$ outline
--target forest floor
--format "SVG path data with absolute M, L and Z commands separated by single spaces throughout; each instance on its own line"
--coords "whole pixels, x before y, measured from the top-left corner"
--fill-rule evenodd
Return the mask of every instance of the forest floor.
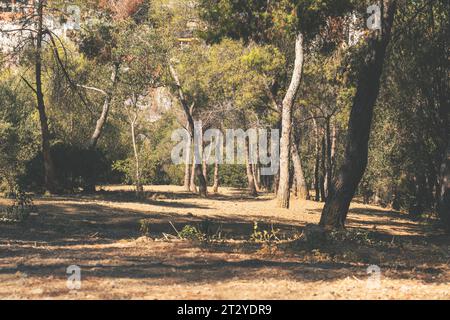
M 0 299 L 450 299 L 450 237 L 443 234 L 429 221 L 412 221 L 404 214 L 358 203 L 352 204 L 348 219 L 348 235 L 344 237 L 337 235 L 335 241 L 328 240 L 313 242 L 289 241 L 298 237 L 305 225 L 318 223 L 322 204 L 311 201 L 294 201 L 291 209 L 277 209 L 273 195 L 261 195 L 255 199 L 236 189 L 221 188 L 220 194 L 204 199 L 182 191 L 181 187 L 168 186 L 146 187 L 147 197 L 138 201 L 129 187 L 105 187 L 95 195 L 75 195 L 60 197 L 36 197 L 34 202 L 38 210 L 24 222 L 17 224 L 0 224 Z M 210 236 L 208 241 L 192 241 L 176 239 L 176 230 L 181 231 L 185 225 L 196 226 Z M 259 231 L 280 229 L 276 236 L 281 241 L 250 242 L 255 222 L 259 222 Z M 72 265 L 79 266 L 81 271 L 81 290 L 68 290 L 66 269 Z M 380 277 L 368 275 L 367 270 L 372 264 L 380 267 Z M 146 221 L 148 235 L 143 236 L 141 219 Z M 0 199 L 0 206 L 8 205 L 8 200 Z

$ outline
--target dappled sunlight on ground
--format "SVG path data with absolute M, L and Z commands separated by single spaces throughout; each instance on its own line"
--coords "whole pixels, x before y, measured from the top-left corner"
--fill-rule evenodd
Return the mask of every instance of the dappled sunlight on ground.
M 411 298 L 450 299 L 449 238 L 428 224 L 410 220 L 402 213 L 356 203 L 352 205 L 348 220 L 349 230 L 369 230 L 379 242 L 306 248 L 289 246 L 289 239 L 298 235 L 306 224 L 318 223 L 322 204 L 311 201 L 293 201 L 291 209 L 278 209 L 272 195 L 265 194 L 255 198 L 249 198 L 243 190 L 221 188 L 221 193 L 204 199 L 183 191 L 182 187 L 166 186 L 145 187 L 146 197 L 142 200 L 136 200 L 131 187 L 112 186 L 101 188 L 96 195 L 77 195 L 35 199 L 39 214 L 20 224 L 0 224 L 0 298 L 97 298 L 106 299 L 129 298 L 160 299 L 342 299 L 356 298 L 369 299 Z M 205 225 L 215 235 L 220 230 L 221 240 L 207 243 L 177 240 L 174 235 L 186 225 Z M 262 230 L 279 229 L 280 243 L 267 245 L 248 241 L 253 231 L 254 222 L 258 222 Z M 82 290 L 71 291 L 66 288 L 66 268 L 70 265 L 79 265 L 82 273 Z M 377 264 L 381 269 L 381 281 L 377 288 L 368 288 L 367 266 Z M 142 237 L 140 222 L 144 218 L 149 224 L 149 237 Z M 6 205 L 8 200 L 0 199 L 0 205 Z

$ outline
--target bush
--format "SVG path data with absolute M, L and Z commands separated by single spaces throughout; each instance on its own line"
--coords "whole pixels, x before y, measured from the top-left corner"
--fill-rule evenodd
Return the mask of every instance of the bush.
M 62 189 L 66 191 L 73 192 L 78 188 L 82 188 L 93 179 L 97 181 L 101 180 L 108 176 L 109 167 L 102 151 L 86 149 L 81 147 L 59 143 L 51 146 L 51 151 L 58 181 Z M 29 191 L 35 191 L 42 192 L 44 189 L 44 174 L 43 169 L 44 167 L 42 153 L 40 153 L 26 164 L 25 173 L 19 177 L 19 184 L 24 187 Z
M 0 222 L 12 223 L 17 222 L 21 222 L 27 219 L 32 211 L 36 211 L 36 209 L 32 202 L 32 198 L 24 192 L 20 190 L 11 195 L 14 196 L 14 200 L 13 204 L 0 213 Z
M 195 227 L 190 225 L 185 225 L 182 230 L 179 234 L 179 237 L 182 239 L 196 241 L 201 241 L 205 240 L 205 234 L 199 231 L 199 229 Z
M 281 231 L 278 229 L 274 229 L 272 225 L 270 230 L 261 230 L 259 227 L 257 222 L 254 222 L 254 226 L 252 236 L 251 234 L 250 240 L 256 242 L 262 242 L 269 243 L 275 241 L 279 241 L 278 234 Z

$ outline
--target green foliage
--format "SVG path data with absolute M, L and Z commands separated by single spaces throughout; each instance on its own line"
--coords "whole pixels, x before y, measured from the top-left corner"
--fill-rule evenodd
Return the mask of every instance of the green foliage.
M 204 234 L 197 228 L 193 226 L 189 225 L 185 225 L 182 230 L 178 234 L 181 239 L 195 241 L 204 241 L 205 239 L 205 234 Z
M 385 86 L 382 87 L 374 119 L 373 131 L 369 153 L 369 166 L 360 189 L 362 193 L 372 195 L 379 204 L 392 206 L 395 210 L 405 210 L 415 217 L 434 209 L 436 201 L 436 184 L 448 142 L 448 110 L 448 100 L 444 93 L 449 91 L 448 76 L 442 67 L 448 63 L 444 38 L 448 37 L 448 4 L 444 1 L 436 1 L 428 10 L 418 11 L 415 21 L 407 26 L 398 25 L 398 33 L 391 50 L 385 73 Z M 404 3 L 399 11 L 399 20 L 403 20 L 424 4 L 420 0 L 417 4 Z
M 237 39 L 242 39 L 247 42 L 252 41 L 259 43 L 282 43 L 283 39 L 290 38 L 297 30 L 302 30 L 306 36 L 312 38 L 327 21 L 327 17 L 341 15 L 350 10 L 351 6 L 350 1 L 342 0 L 282 0 L 278 1 L 240 0 L 200 0 L 199 4 L 201 9 L 200 15 L 208 24 L 209 28 L 203 32 L 203 36 L 210 41 L 217 42 L 226 37 Z
M 61 187 L 66 191 L 71 192 L 76 191 L 80 188 L 84 187 L 86 184 L 94 175 L 98 177 L 100 182 L 110 175 L 107 160 L 101 151 L 87 149 L 80 147 L 67 145 L 59 142 L 51 147 L 51 153 L 55 163 L 57 178 L 62 183 Z M 26 163 L 24 173 L 18 178 L 19 184 L 28 190 L 43 191 L 44 186 L 43 165 L 42 153 L 38 153 L 35 157 Z
M 256 242 L 261 242 L 268 243 L 276 241 L 279 241 L 278 234 L 281 231 L 278 229 L 274 229 L 272 224 L 270 231 L 268 230 L 260 229 L 257 222 L 254 222 L 253 232 L 250 237 L 250 240 Z
M 361 245 L 371 245 L 375 243 L 375 241 L 372 236 L 371 232 L 366 230 L 340 230 L 338 231 L 333 231 L 328 234 L 327 235 L 328 240 L 332 242 L 350 242 L 355 243 Z
M 222 186 L 229 187 L 243 188 L 247 186 L 246 169 L 244 165 L 236 165 L 224 164 L 219 166 L 220 183 Z M 211 174 L 209 181 L 213 181 L 213 178 Z
M 14 75 L 5 71 L 1 76 L 0 81 L 0 182 L 3 182 L 7 190 L 3 191 L 12 191 L 17 182 L 17 177 L 23 172 L 25 163 L 36 154 L 39 140 L 36 113 L 32 103 L 27 96 L 27 89 L 21 86 L 16 79 Z
M 151 221 L 147 219 L 140 219 L 139 222 L 140 228 L 139 228 L 142 235 L 144 236 L 148 236 L 150 233 Z

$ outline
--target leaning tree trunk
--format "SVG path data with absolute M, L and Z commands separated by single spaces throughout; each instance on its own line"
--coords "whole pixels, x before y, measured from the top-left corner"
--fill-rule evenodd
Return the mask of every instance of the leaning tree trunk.
M 89 148 L 95 148 L 102 133 L 108 117 L 110 109 L 110 105 L 112 100 L 114 90 L 117 84 L 118 80 L 120 64 L 115 62 L 113 71 L 111 77 L 111 87 L 106 93 L 105 99 L 103 103 L 102 111 L 100 116 L 96 123 L 94 131 L 89 141 Z
M 347 141 L 345 155 L 342 165 L 337 173 L 321 216 L 320 225 L 327 229 L 344 228 L 349 207 L 354 194 L 367 166 L 368 146 L 374 106 L 378 97 L 383 66 L 387 46 L 389 41 L 396 8 L 396 0 L 382 0 L 382 26 L 381 30 L 373 31 L 374 35 L 369 41 L 367 53 L 362 68 L 359 73 L 359 77 L 357 87 L 349 120 Z
M 46 114 L 46 110 L 43 91 L 42 88 L 42 56 L 43 28 L 43 13 L 44 1 L 39 1 L 37 7 L 37 27 L 36 40 L 35 63 L 35 72 L 36 88 L 35 92 L 37 100 L 37 108 L 39 113 L 39 117 L 41 129 L 42 148 L 44 167 L 44 181 L 46 190 L 52 194 L 59 192 L 59 187 L 56 175 L 55 168 L 51 153 L 50 142 L 50 134 L 48 126 L 48 119 Z
M 282 128 L 280 143 L 280 175 L 277 196 L 278 206 L 282 208 L 289 208 L 290 193 L 289 182 L 289 167 L 291 138 L 292 118 L 292 110 L 300 85 L 302 76 L 304 56 L 303 49 L 303 36 L 301 32 L 297 36 L 295 44 L 295 59 L 294 68 L 291 81 L 282 104 Z
M 117 85 L 119 75 L 120 63 L 115 63 L 113 71 L 111 77 L 111 85 L 110 89 L 106 91 L 106 95 L 104 100 L 101 114 L 98 120 L 97 120 L 95 128 L 89 140 L 88 147 L 89 150 L 94 150 L 96 147 L 100 138 L 106 123 L 110 111 L 110 107 L 114 91 Z M 95 186 L 97 181 L 97 177 L 95 175 L 95 170 L 92 170 L 92 175 L 88 177 L 88 181 L 86 181 L 86 185 L 84 187 L 84 192 L 95 192 Z
M 189 133 L 193 139 L 195 131 L 194 121 L 184 94 L 178 75 L 172 65 L 169 65 L 170 73 L 174 81 L 178 91 L 178 95 L 182 106 L 186 116 L 187 120 L 189 123 Z M 200 196 L 205 197 L 207 196 L 207 186 L 205 177 L 202 170 L 201 159 L 195 159 L 195 151 L 194 153 L 194 171 L 196 176 L 198 180 L 198 186 L 199 184 L 198 192 Z
M 297 193 L 297 197 L 298 199 L 307 200 L 309 197 L 309 193 L 306 181 L 304 175 L 303 168 L 301 162 L 301 160 L 296 143 L 293 143 L 291 148 L 291 152 L 294 170 L 295 181 Z

